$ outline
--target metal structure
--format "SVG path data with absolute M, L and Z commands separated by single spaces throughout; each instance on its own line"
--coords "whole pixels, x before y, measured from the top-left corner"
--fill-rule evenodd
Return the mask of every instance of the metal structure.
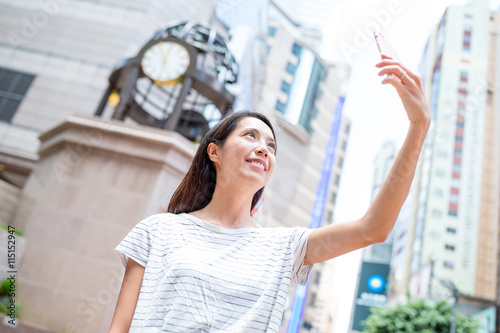
M 193 141 L 199 141 L 209 129 L 210 125 L 218 121 L 230 112 L 235 98 L 225 87 L 236 82 L 238 74 L 238 65 L 230 51 L 224 38 L 213 29 L 193 22 L 182 22 L 156 32 L 152 38 L 141 49 L 135 57 L 121 61 L 109 76 L 109 85 L 94 115 L 102 116 L 112 94 L 119 94 L 119 101 L 114 110 L 112 118 L 123 120 L 128 117 L 140 124 L 176 131 Z M 155 45 L 159 45 L 161 59 L 155 60 L 147 59 L 150 63 L 156 61 L 164 62 L 157 66 L 159 72 L 151 71 L 158 75 L 160 70 L 166 70 L 167 64 L 173 56 L 171 44 L 183 50 L 185 57 L 182 61 L 183 68 L 178 71 L 183 73 L 173 80 L 162 82 L 151 77 L 144 71 L 144 60 L 148 53 Z M 182 65 L 168 64 L 175 72 Z

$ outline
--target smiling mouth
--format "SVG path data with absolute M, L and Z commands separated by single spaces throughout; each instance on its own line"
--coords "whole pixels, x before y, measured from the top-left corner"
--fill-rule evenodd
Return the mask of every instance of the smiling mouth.
M 257 161 L 247 161 L 249 160 L 245 161 L 250 164 L 252 164 L 258 167 L 260 167 L 258 168 L 264 171 L 266 171 L 265 166 L 261 163 Z

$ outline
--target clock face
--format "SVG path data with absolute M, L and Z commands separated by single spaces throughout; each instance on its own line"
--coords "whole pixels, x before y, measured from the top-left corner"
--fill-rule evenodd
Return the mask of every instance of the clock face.
M 158 84 L 173 84 L 178 82 L 181 76 L 185 73 L 189 66 L 190 62 L 190 56 L 187 49 L 180 44 L 173 42 L 165 41 L 167 42 L 159 42 L 147 49 L 142 58 L 141 65 L 144 73 L 150 78 Z

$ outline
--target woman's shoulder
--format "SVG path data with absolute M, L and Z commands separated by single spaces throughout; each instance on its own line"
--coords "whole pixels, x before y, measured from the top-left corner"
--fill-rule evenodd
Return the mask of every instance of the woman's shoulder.
M 163 213 L 158 213 L 150 215 L 142 220 L 140 223 L 143 224 L 147 225 L 150 227 L 152 227 L 160 225 L 171 225 L 185 219 L 182 214 L 177 214 L 166 212 L 161 212 Z

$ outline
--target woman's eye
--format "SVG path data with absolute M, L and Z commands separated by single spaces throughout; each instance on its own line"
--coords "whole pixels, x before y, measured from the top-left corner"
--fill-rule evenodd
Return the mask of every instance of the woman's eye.
M 253 137 L 254 139 L 255 137 L 256 136 L 252 133 L 250 132 L 246 134 L 249 135 Z
M 269 144 L 268 146 L 274 150 L 275 149 L 275 145 L 273 144 Z

